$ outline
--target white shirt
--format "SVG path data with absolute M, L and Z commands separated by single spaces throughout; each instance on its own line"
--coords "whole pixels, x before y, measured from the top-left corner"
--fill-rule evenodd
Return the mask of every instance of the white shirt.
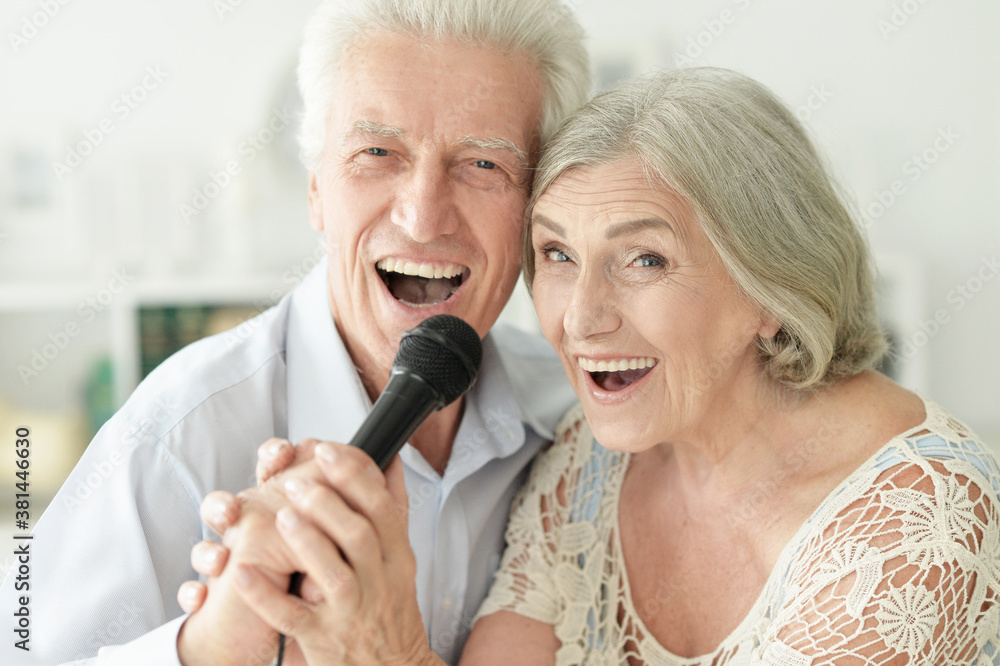
M 30 653 L 14 647 L 17 637 L 8 630 L 0 646 L 0 663 L 32 665 L 72 662 L 91 665 L 178 665 L 175 640 L 184 617 L 175 599 L 179 584 L 198 575 L 190 567 L 190 547 L 214 534 L 199 519 L 199 504 L 204 495 L 217 488 L 235 492 L 255 484 L 256 448 L 269 437 L 318 438 L 347 443 L 371 405 L 334 325 L 327 298 L 326 263 L 322 263 L 275 307 L 236 329 L 198 342 L 177 353 L 148 376 L 118 413 L 101 429 L 35 528 L 30 545 L 30 591 L 15 591 L 16 565 L 0 589 L 0 606 L 10 627 L 19 596 L 30 595 Z M 542 339 L 499 325 L 486 337 L 479 379 L 469 395 L 447 468 L 442 477 L 408 444 L 401 451 L 410 506 L 409 537 L 416 556 L 418 601 L 433 649 L 447 662 L 456 662 L 500 558 L 511 499 L 525 478 L 526 468 L 574 399 L 558 359 Z

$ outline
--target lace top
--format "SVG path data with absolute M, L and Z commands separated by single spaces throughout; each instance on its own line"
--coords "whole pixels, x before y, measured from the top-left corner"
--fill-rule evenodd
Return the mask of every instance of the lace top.
M 998 579 L 1000 572 L 1000 533 L 997 504 L 1000 476 L 997 459 L 969 430 L 936 405 L 925 401 L 927 416 L 922 424 L 892 439 L 828 495 L 782 551 L 758 599 L 740 625 L 710 654 L 689 658 L 678 657 L 659 645 L 646 629 L 633 604 L 617 529 L 619 495 L 630 455 L 608 451 L 595 442 L 578 406 L 562 420 L 553 446 L 540 456 L 512 511 L 503 561 L 479 617 L 504 609 L 552 625 L 561 644 L 556 664 L 618 664 L 639 662 L 677 666 L 852 664 L 1000 664 L 1000 613 Z

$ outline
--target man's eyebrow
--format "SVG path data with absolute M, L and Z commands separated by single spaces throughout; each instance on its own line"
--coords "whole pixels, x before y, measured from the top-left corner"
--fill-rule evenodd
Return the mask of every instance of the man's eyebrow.
M 400 128 L 386 125 L 376 122 L 363 120 L 352 123 L 342 134 L 342 139 L 347 139 L 362 134 L 369 134 L 391 138 L 397 138 L 405 135 L 404 130 Z
M 513 153 L 518 160 L 520 166 L 526 169 L 528 166 L 528 158 L 526 153 L 515 145 L 512 141 L 501 137 L 480 138 L 469 135 L 460 139 L 460 143 L 465 145 L 488 150 L 507 150 Z
M 536 212 L 532 217 L 532 222 L 548 229 L 560 236 L 565 238 L 566 235 L 564 227 L 543 215 Z
M 668 229 L 672 234 L 676 235 L 674 228 L 666 221 L 657 217 L 648 217 L 635 220 L 630 220 L 609 225 L 605 231 L 605 235 L 606 239 L 611 239 L 623 235 L 646 229 Z

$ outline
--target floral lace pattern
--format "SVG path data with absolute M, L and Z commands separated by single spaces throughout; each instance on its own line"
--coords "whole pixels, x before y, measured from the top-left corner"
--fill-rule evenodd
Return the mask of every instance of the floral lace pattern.
M 630 456 L 605 450 L 595 442 L 578 406 L 563 418 L 554 445 L 537 460 L 512 512 L 503 562 L 479 617 L 505 609 L 552 625 L 561 644 L 556 664 L 601 664 L 642 663 L 693 666 L 856 664 L 951 664 L 1000 665 L 1000 468 L 994 455 L 965 427 L 936 405 L 925 401 L 927 417 L 921 425 L 892 439 L 825 498 L 783 550 L 759 598 L 739 626 L 710 654 L 685 659 L 667 651 L 649 634 L 633 604 L 617 533 L 617 505 Z

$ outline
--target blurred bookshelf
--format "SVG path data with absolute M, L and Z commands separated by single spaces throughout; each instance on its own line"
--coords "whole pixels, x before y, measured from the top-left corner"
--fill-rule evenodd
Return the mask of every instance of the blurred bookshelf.
M 142 380 L 153 370 L 178 350 L 196 341 L 234 328 L 255 316 L 261 311 L 259 306 L 248 303 L 242 304 L 186 305 L 181 306 L 159 305 L 141 305 L 137 311 L 139 333 L 139 375 Z
M 95 316 L 80 317 L 80 304 L 102 286 L 85 283 L 34 285 L 0 285 L 0 326 L 8 344 L 0 352 L 0 363 L 9 370 L 0 381 L 0 432 L 12 435 L 19 426 L 30 427 L 32 435 L 31 474 L 32 507 L 30 522 L 33 526 L 101 426 L 118 410 L 142 379 L 177 350 L 202 338 L 229 330 L 276 304 L 294 285 L 276 276 L 272 278 L 238 279 L 194 278 L 164 280 L 136 278 Z M 0 456 L 0 477 L 13 479 L 15 471 L 13 455 Z M 13 493 L 4 493 L 0 500 L 0 515 L 13 516 Z M 6 572 L 0 557 L 0 579 Z

